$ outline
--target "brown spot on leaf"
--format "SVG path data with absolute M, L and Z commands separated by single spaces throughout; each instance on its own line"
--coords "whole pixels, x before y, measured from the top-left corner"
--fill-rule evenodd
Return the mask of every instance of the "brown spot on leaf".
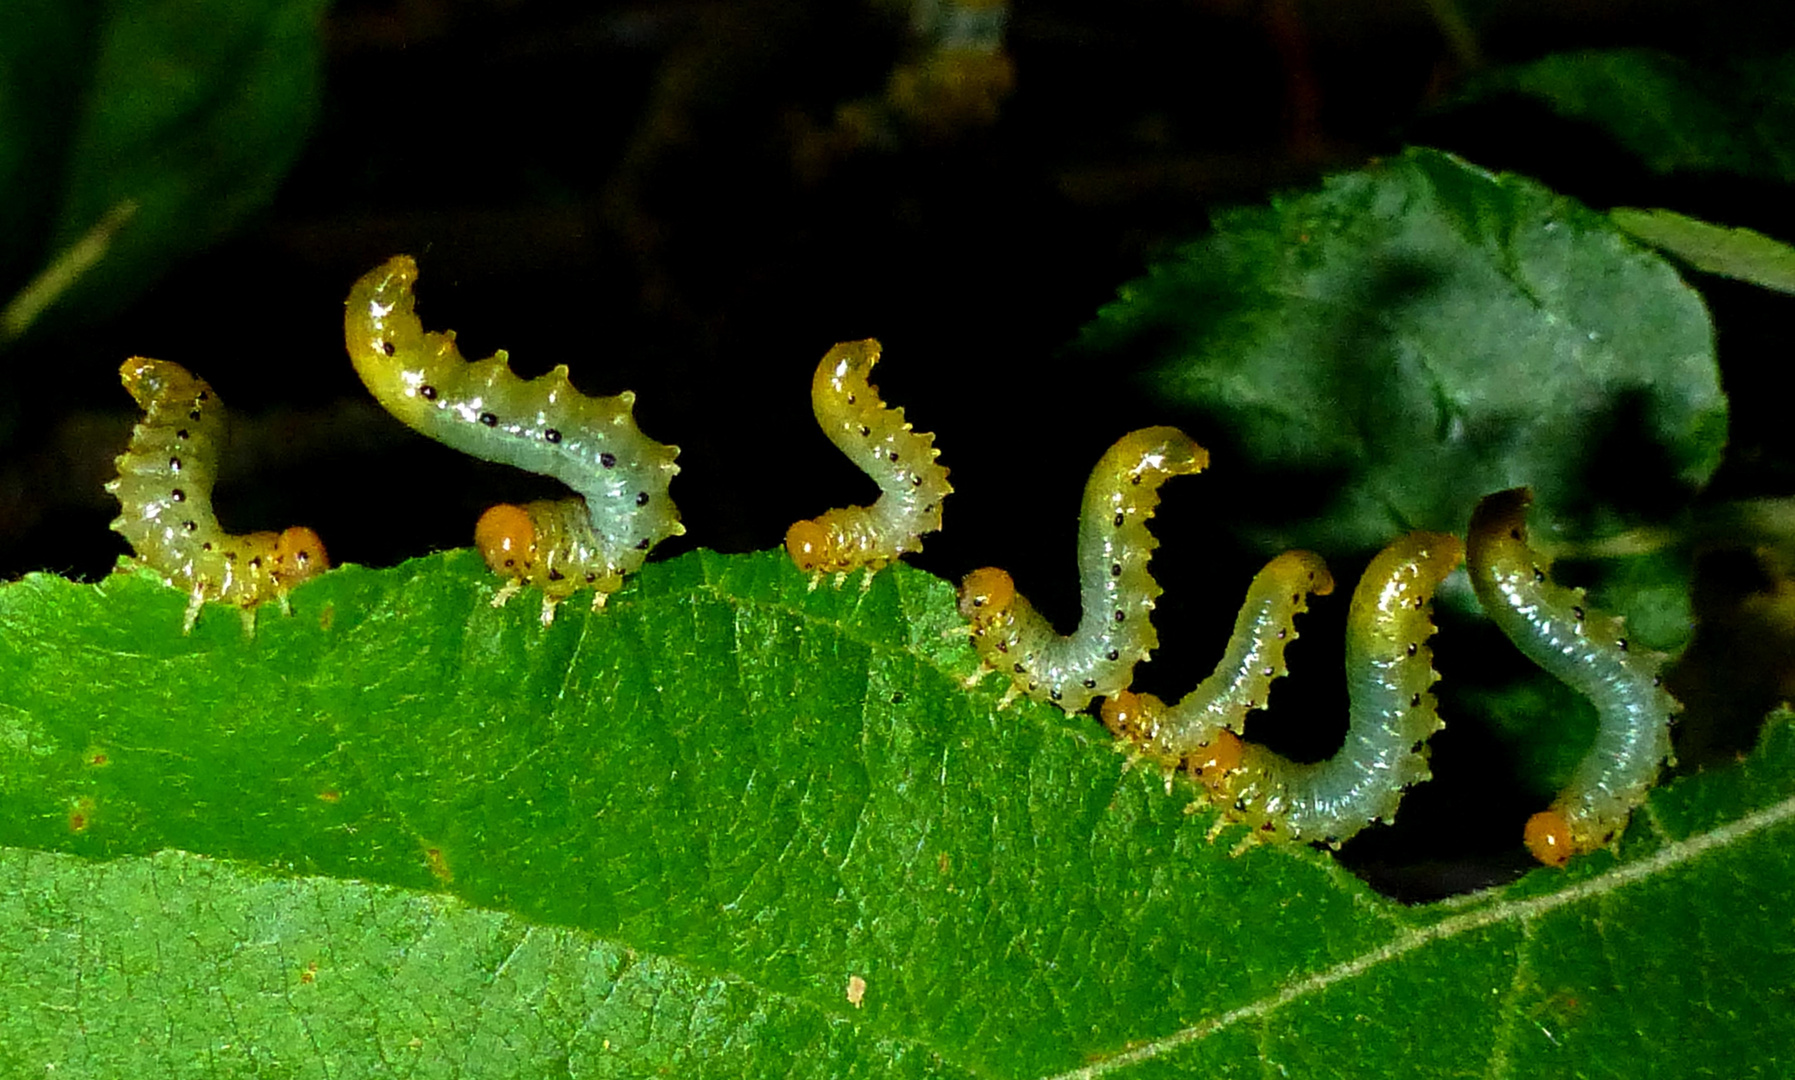
M 83 796 L 74 801 L 68 816 L 68 827 L 72 833 L 81 833 L 86 831 L 92 823 L 96 807 L 95 801 L 91 797 Z

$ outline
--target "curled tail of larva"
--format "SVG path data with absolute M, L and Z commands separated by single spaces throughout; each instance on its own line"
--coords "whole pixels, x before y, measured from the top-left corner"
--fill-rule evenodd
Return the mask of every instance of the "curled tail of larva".
M 526 381 L 512 373 L 505 351 L 472 363 L 461 358 L 453 332 L 425 332 L 413 306 L 417 267 L 411 258 L 399 255 L 356 281 L 346 301 L 345 342 L 360 377 L 384 408 L 416 431 L 472 456 L 555 478 L 577 492 L 588 521 L 579 526 L 555 511 L 540 511 L 536 524 L 546 551 L 544 596 L 550 605 L 571 591 L 589 587 L 601 595 L 620 587 L 623 576 L 640 568 L 655 545 L 685 531 L 669 491 L 679 448 L 649 439 L 635 423 L 635 395 L 627 390 L 611 396 L 588 396 L 573 387 L 566 364 Z
M 843 574 L 863 566 L 876 570 L 900 556 L 921 549 L 921 535 L 941 529 L 943 499 L 953 491 L 930 433 L 915 432 L 900 408 L 886 407 L 868 378 L 882 351 L 876 339 L 834 345 L 815 369 L 812 385 L 812 409 L 826 436 L 881 488 L 882 495 L 872 506 L 834 509 L 814 519 L 797 522 L 787 531 L 786 547 L 795 564 L 805 572 Z
M 210 503 L 225 435 L 223 406 L 207 383 L 176 363 L 133 357 L 120 368 L 122 382 L 145 412 L 124 454 L 117 458 L 118 477 L 105 486 L 121 502 L 121 513 L 111 526 L 128 540 L 141 563 L 190 595 L 185 627 L 190 629 L 206 601 L 228 602 L 248 611 L 270 599 L 283 601 L 287 590 L 328 570 L 329 561 L 320 537 L 308 527 L 233 536 L 221 528 Z
M 1555 866 L 1608 844 L 1625 826 L 1633 809 L 1643 801 L 1671 750 L 1669 726 L 1681 706 L 1662 686 L 1662 657 L 1630 647 L 1623 620 L 1590 606 L 1582 589 L 1563 588 L 1552 581 L 1546 561 L 1528 544 L 1527 515 L 1533 497 L 1527 488 L 1518 488 L 1485 497 L 1474 512 L 1468 536 L 1471 580 L 1484 609 L 1513 643 L 1534 662 L 1593 701 L 1598 718 L 1596 742 L 1549 808 L 1528 821 L 1522 838 L 1539 861 Z
M 985 665 L 1011 678 L 1014 692 L 1058 704 L 1070 713 L 1083 708 L 1094 698 L 1115 693 L 1130 683 L 1134 667 L 1158 644 L 1150 614 L 1161 591 L 1148 572 L 1148 562 L 1156 544 L 1146 525 L 1158 503 L 1158 488 L 1171 477 L 1199 472 L 1208 464 L 1208 452 L 1175 427 L 1153 427 L 1125 435 L 1103 455 L 1087 483 L 1080 520 L 1078 557 L 1083 610 L 1079 627 L 1071 636 L 1062 636 L 1017 592 L 1006 573 L 991 567 L 972 572 L 961 585 L 960 611 L 970 620 L 972 640 Z
M 1455 536 L 1416 532 L 1399 539 L 1374 558 L 1355 589 L 1348 618 L 1346 659 L 1350 718 L 1345 744 L 1330 760 L 1309 764 L 1293 762 L 1260 746 L 1247 743 L 1237 767 L 1204 778 L 1228 818 L 1248 826 L 1250 838 L 1340 843 L 1376 820 L 1392 821 L 1405 789 L 1429 778 L 1426 741 L 1443 726 L 1430 688 L 1438 678 L 1426 640 L 1434 633 L 1430 602 L 1439 585 L 1462 559 L 1463 547 Z

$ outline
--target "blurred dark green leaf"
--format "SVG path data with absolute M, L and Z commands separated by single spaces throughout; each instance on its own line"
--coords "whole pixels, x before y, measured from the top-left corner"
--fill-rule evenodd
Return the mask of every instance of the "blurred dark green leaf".
M 28 1 L 0 10 L 0 207 L 0 236 L 0 292 L 10 296 L 27 287 L 27 276 L 51 270 L 51 278 L 9 312 L 7 332 L 15 336 L 38 317 L 35 301 L 48 300 L 41 317 L 51 322 L 102 317 L 131 300 L 172 263 L 217 242 L 267 203 L 300 150 L 317 106 L 321 77 L 318 27 L 329 0 L 125 0 L 93 4 Z M 68 273 L 67 257 L 84 242 L 106 241 L 78 275 Z
M 11 0 L 0 6 L 0 303 L 44 261 L 48 219 L 55 213 L 67 140 L 79 113 L 84 78 L 92 69 L 94 45 L 91 32 L 93 6 L 72 0 Z
M 1670 54 L 1650 49 L 1631 48 L 1560 53 L 1527 64 L 1493 71 L 1471 82 L 1460 100 L 1475 101 L 1514 94 L 1534 100 L 1562 117 L 1596 125 L 1655 172 L 1725 173 L 1784 182 L 1795 180 L 1795 54 L 1734 58 L 1724 68 L 1704 69 Z
M 1229 513 L 1267 549 L 1371 550 L 1411 527 L 1460 532 L 1481 495 L 1523 483 L 1536 488 L 1545 521 L 1609 530 L 1674 506 L 1711 476 L 1724 448 L 1727 410 L 1715 362 L 1712 327 L 1702 301 L 1661 258 L 1638 248 L 1605 218 L 1522 177 L 1491 174 L 1441 152 L 1414 149 L 1386 163 L 1329 179 L 1320 190 L 1221 215 L 1211 236 L 1188 245 L 1121 291 L 1081 336 L 1080 351 L 1140 368 L 1150 389 L 1197 433 L 1234 441 L 1248 458 L 1224 463 L 1250 473 L 1253 498 Z
M 741 557 L 699 552 L 650 566 L 599 613 L 569 603 L 547 630 L 529 602 L 492 609 L 493 581 L 468 551 L 381 571 L 344 568 L 296 592 L 290 618 L 267 612 L 252 640 L 229 609 L 208 609 L 191 638 L 178 633 L 183 597 L 141 574 L 86 586 L 39 574 L 0 589 L 0 921 L 0 1065 L 18 1075 L 434 1075 L 999 1076 L 1687 1076 L 1724 1060 L 1731 1076 L 1771 1076 L 1795 1035 L 1795 1012 L 1777 991 L 1795 977 L 1795 945 L 1782 899 L 1795 883 L 1795 729 L 1780 717 L 1751 761 L 1661 790 L 1621 847 L 1487 894 L 1412 909 L 1380 899 L 1317 850 L 1235 846 L 1148 769 L 1128 769 L 1094 721 L 1026 703 L 998 711 L 996 679 L 968 690 L 972 664 L 946 583 L 899 565 L 870 585 L 814 590 L 779 551 Z

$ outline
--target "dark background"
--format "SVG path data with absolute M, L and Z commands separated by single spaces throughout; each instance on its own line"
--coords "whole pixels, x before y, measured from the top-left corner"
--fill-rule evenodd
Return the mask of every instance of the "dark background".
M 1514 100 L 1448 109 L 1453 90 L 1478 69 L 1574 48 L 1651 45 L 1700 61 L 1795 44 L 1795 20 L 1781 5 L 1631 0 L 1478 4 L 1261 0 L 1015 4 L 1004 41 L 1016 82 L 993 122 L 892 122 L 882 141 L 859 147 L 829 136 L 840 104 L 880 99 L 893 66 L 917 59 L 901 7 L 827 0 L 804 3 L 551 3 L 544 0 L 343 0 L 327 15 L 325 98 L 307 148 L 268 210 L 224 244 L 178 266 L 113 320 L 29 338 L 6 357 L 11 444 L 0 447 L 0 577 L 43 569 L 95 581 L 128 549 L 106 526 L 117 509 L 101 488 L 136 416 L 115 372 L 131 353 L 179 361 L 212 382 L 237 422 L 217 505 L 232 531 L 311 524 L 338 561 L 380 566 L 467 542 L 484 506 L 554 493 L 549 481 L 472 461 L 401 427 L 368 399 L 341 349 L 341 305 L 351 281 L 396 252 L 418 256 L 423 325 L 456 331 L 469 358 L 506 348 L 524 376 L 564 362 L 588 394 L 635 390 L 642 429 L 683 449 L 673 492 L 690 532 L 656 550 L 659 559 L 699 545 L 733 553 L 775 546 L 791 521 L 872 496 L 872 487 L 816 430 L 806 395 L 812 368 L 833 342 L 876 335 L 886 348 L 877 383 L 942 450 L 957 491 L 917 564 L 953 580 L 976 565 L 1002 564 L 1062 627 L 1076 620 L 1073 537 L 1080 488 L 1102 450 L 1127 429 L 1176 420 L 1118 371 L 1060 365 L 1055 353 L 1153 257 L 1203 230 L 1213 207 L 1262 199 L 1415 142 L 1447 148 L 1487 167 L 1524 172 L 1594 205 L 1662 205 L 1795 238 L 1786 189 L 1731 180 L 1654 177 L 1602 134 Z M 1523 868 L 1518 825 L 1529 810 L 1499 747 L 1460 724 L 1436 743 L 1437 781 L 1414 793 L 1397 828 L 1371 830 L 1347 855 L 1379 883 L 1413 897 L 1480 884 Z M 1232 548 L 1203 477 L 1169 485 L 1159 523 L 1163 650 L 1141 682 L 1171 697 L 1208 670 L 1260 554 Z M 1735 415 L 1735 449 L 1715 491 L 1761 495 L 1784 479 L 1769 379 L 1786 308 L 1772 295 L 1708 278 Z M 1282 692 L 1295 708 L 1345 716 L 1336 670 L 1346 587 L 1312 615 L 1292 660 L 1320 689 Z M 1338 579 L 1350 583 L 1371 553 L 1330 553 Z

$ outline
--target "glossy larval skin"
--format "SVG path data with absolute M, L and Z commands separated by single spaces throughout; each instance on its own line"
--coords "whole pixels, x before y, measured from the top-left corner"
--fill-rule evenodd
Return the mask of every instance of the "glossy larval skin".
M 1134 667 L 1159 643 L 1150 616 L 1161 590 L 1148 571 L 1148 562 L 1157 543 L 1146 526 L 1159 502 L 1158 490 L 1168 479 L 1201 471 L 1208 463 L 1208 452 L 1175 427 L 1152 427 L 1126 434 L 1103 455 L 1087 482 L 1080 515 L 1078 557 L 1083 612 L 1076 632 L 1063 637 L 1015 588 L 1008 574 L 997 568 L 976 569 L 962 581 L 959 611 L 969 620 L 973 644 L 987 667 L 1011 678 L 1014 693 L 1057 704 L 1072 713 L 1099 697 L 1115 693 L 1131 684 Z
M 287 590 L 329 569 L 328 557 L 318 534 L 306 527 L 235 535 L 224 532 L 215 515 L 211 498 L 225 441 L 226 421 L 223 406 L 209 384 L 174 362 L 132 357 L 120 368 L 121 381 L 146 414 L 134 428 L 128 450 L 116 459 L 118 476 L 105 486 L 121 502 L 121 514 L 110 526 L 128 540 L 140 562 L 191 596 L 182 628 L 190 631 L 206 601 L 228 602 L 243 610 L 246 627 L 253 628 L 253 609 L 270 599 L 284 604 Z
M 886 406 L 868 377 L 881 356 L 880 342 L 869 339 L 835 345 L 814 370 L 811 395 L 814 415 L 829 440 L 880 486 L 881 496 L 873 505 L 832 509 L 817 518 L 795 523 L 787 532 L 786 547 L 795 564 L 807 573 L 844 575 L 857 569 L 877 570 L 905 554 L 921 550 L 921 535 L 941 529 L 943 500 L 952 490 L 931 434 L 915 431 L 900 408 Z
M 485 530 L 509 544 L 482 550 L 490 566 L 515 582 L 540 587 L 550 605 L 581 590 L 596 590 L 595 602 L 621 586 L 625 575 L 638 570 L 656 544 L 685 531 L 668 491 L 679 449 L 647 438 L 634 421 L 632 392 L 591 398 L 572 387 L 566 364 L 526 381 L 512 373 L 504 350 L 485 360 L 465 361 L 456 347 L 454 332 L 425 332 L 414 311 L 417 265 L 410 256 L 397 256 L 357 280 L 346 301 L 345 341 L 359 376 L 383 407 L 416 431 L 476 457 L 556 478 L 577 493 L 580 499 L 521 507 L 533 530 L 530 535 Z
M 1662 657 L 1630 646 L 1622 619 L 1590 607 L 1583 590 L 1557 585 L 1551 578 L 1546 560 L 1529 545 L 1526 521 L 1533 494 L 1524 487 L 1486 496 L 1474 513 L 1468 534 L 1470 577 L 1485 611 L 1528 658 L 1593 701 L 1599 719 L 1595 743 L 1551 805 L 1528 822 L 1523 836 L 1531 852 L 1544 863 L 1558 865 L 1610 843 L 1651 788 L 1671 753 L 1670 724 L 1681 706 L 1662 686 Z

